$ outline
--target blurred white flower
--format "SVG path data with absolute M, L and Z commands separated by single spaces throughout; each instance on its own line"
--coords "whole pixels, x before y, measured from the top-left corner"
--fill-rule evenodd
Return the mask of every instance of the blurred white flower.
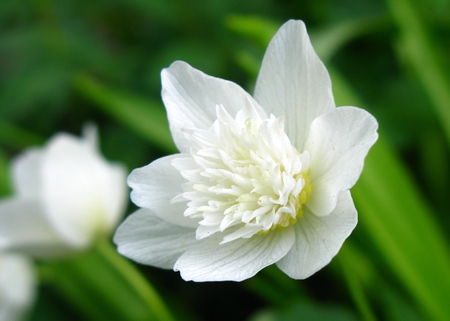
M 80 138 L 64 133 L 57 134 L 42 148 L 30 148 L 12 161 L 12 172 L 15 195 L 0 201 L 0 249 L 19 252 L 37 256 L 52 256 L 65 254 L 69 251 L 83 249 L 92 244 L 94 238 L 113 230 L 122 217 L 126 200 L 125 170 L 122 166 L 107 162 L 98 151 L 96 128 L 88 125 L 83 133 L 85 137 Z
M 35 292 L 35 278 L 34 269 L 31 260 L 23 256 L 12 254 L 0 254 L 0 321 L 10 321 L 21 320 L 28 310 L 34 300 Z
M 236 84 L 206 75 L 183 62 L 176 62 L 162 72 L 162 95 L 167 111 L 173 138 L 181 153 L 159 159 L 144 167 L 134 170 L 128 178 L 133 203 L 143 208 L 132 215 L 119 227 L 114 239 L 120 253 L 138 262 L 181 272 L 183 279 L 198 281 L 243 280 L 253 276 L 261 269 L 274 263 L 293 279 L 305 279 L 330 262 L 356 225 L 358 216 L 349 191 L 360 176 L 365 156 L 378 137 L 376 120 L 366 111 L 353 107 L 335 108 L 329 73 L 312 48 L 303 21 L 289 21 L 280 28 L 267 49 L 257 81 L 254 98 Z

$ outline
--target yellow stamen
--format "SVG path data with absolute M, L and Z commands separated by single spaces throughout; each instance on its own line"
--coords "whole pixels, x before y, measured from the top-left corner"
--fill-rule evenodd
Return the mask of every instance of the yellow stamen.
M 267 234 L 268 232 L 277 228 L 281 230 L 285 229 L 288 226 L 296 223 L 299 218 L 303 215 L 303 205 L 307 203 L 310 199 L 310 196 L 313 190 L 313 185 L 311 184 L 310 173 L 310 168 L 305 172 L 300 173 L 294 178 L 299 179 L 304 179 L 305 183 L 302 189 L 297 197 L 291 195 L 292 199 L 289 200 L 296 203 L 295 207 L 296 211 L 295 219 L 288 213 L 283 213 L 279 221 L 275 224 L 268 230 L 259 232 L 258 234 L 263 235 Z

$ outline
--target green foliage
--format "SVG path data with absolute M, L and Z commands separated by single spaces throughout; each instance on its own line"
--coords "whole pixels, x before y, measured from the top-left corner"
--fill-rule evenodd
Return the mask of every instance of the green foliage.
M 11 192 L 10 189 L 9 183 L 10 179 L 10 176 L 8 162 L 7 158 L 3 151 L 0 150 L 0 195 L 2 196 L 7 195 Z
M 304 282 L 291 280 L 275 268 L 269 268 L 241 284 L 221 285 L 186 284 L 177 274 L 143 267 L 144 274 L 153 281 L 156 293 L 134 268 L 107 248 L 97 249 L 72 259 L 39 265 L 43 286 L 38 303 L 30 316 L 31 320 L 58 320 L 72 313 L 71 320 L 123 320 L 170 319 L 170 313 L 181 319 L 219 320 L 248 319 L 253 321 L 276 320 L 449 320 L 450 312 L 447 298 L 450 290 L 450 276 L 448 196 L 450 192 L 450 88 L 448 51 L 450 47 L 449 1 L 374 0 L 353 0 L 296 2 L 288 1 L 188 0 L 38 1 L 0 1 L 0 166 L 0 194 L 5 195 L 11 192 L 8 161 L 25 147 L 43 144 L 46 139 L 60 130 L 78 134 L 85 121 L 93 121 L 99 125 L 103 152 L 110 158 L 123 162 L 130 168 L 142 166 L 163 155 L 176 152 L 160 97 L 160 71 L 176 60 L 183 60 L 209 74 L 234 81 L 251 92 L 265 47 L 281 23 L 292 18 L 305 20 L 315 49 L 331 71 L 337 105 L 354 105 L 369 109 L 380 122 L 380 139 L 368 156 L 361 179 L 352 191 L 360 219 L 357 229 L 331 265 Z M 170 311 L 166 310 L 158 294 L 163 296 Z
M 85 253 L 61 260 L 47 262 L 41 265 L 41 277 L 43 281 L 51 285 L 58 291 L 60 295 L 72 302 L 85 319 L 94 320 L 108 319 L 109 320 L 116 320 L 145 321 L 149 320 L 172 321 L 172 317 L 150 285 L 130 264 L 125 258 L 118 256 L 114 248 L 102 239 L 95 248 Z
M 262 311 L 250 319 L 250 321 L 292 321 L 299 320 L 320 321 L 324 320 L 333 321 L 356 321 L 357 319 L 351 312 L 339 307 L 324 305 L 320 305 L 302 302 L 296 302 L 287 309 L 279 312 L 275 311 Z
M 102 109 L 105 113 L 110 115 L 126 125 L 136 132 L 168 153 L 173 153 L 177 151 L 172 141 L 166 114 L 160 103 L 154 102 L 123 92 L 107 88 L 86 75 L 81 75 L 76 78 L 75 85 L 80 92 Z

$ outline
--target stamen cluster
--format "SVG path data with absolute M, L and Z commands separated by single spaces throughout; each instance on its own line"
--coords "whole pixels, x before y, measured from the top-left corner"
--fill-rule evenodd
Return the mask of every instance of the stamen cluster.
M 284 117 L 266 116 L 264 112 L 249 103 L 244 109 L 238 112 L 235 118 L 229 115 L 223 106 L 216 106 L 217 121 L 207 130 L 197 130 L 186 133 L 191 142 L 191 152 L 192 160 L 189 168 L 180 169 L 181 174 L 188 182 L 183 186 L 184 192 L 176 197 L 174 201 L 188 201 L 185 216 L 200 219 L 195 237 L 202 239 L 218 232 L 225 232 L 222 244 L 240 238 L 248 238 L 256 234 L 264 234 L 276 228 L 284 228 L 293 223 L 302 215 L 302 206 L 307 202 L 312 191 L 309 175 L 309 165 L 310 161 L 308 152 L 299 153 L 292 145 L 284 130 Z

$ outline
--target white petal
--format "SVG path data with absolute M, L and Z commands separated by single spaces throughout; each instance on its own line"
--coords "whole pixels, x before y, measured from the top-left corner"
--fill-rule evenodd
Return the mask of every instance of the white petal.
M 324 65 L 318 57 L 311 45 L 310 40 L 303 22 L 290 20 L 280 28 L 270 43 L 264 57 L 255 88 L 255 99 L 268 114 L 273 113 L 276 117 L 285 115 L 285 130 L 293 145 L 301 152 L 312 120 L 335 107 L 334 99 L 332 94 L 330 77 Z
M 319 216 L 328 215 L 336 205 L 337 198 L 340 192 L 351 188 L 356 182 L 362 172 L 364 160 L 369 150 L 378 138 L 377 130 L 378 124 L 373 116 L 361 109 L 353 107 L 340 107 L 315 119 L 311 125 L 310 133 L 305 146 L 310 155 L 311 181 L 314 189 L 306 206 Z
M 14 188 L 17 194 L 24 197 L 38 197 L 41 195 L 42 177 L 42 171 L 43 151 L 36 148 L 30 148 L 12 160 L 12 172 Z
M 162 82 L 162 97 L 167 111 L 170 127 L 174 141 L 178 148 L 182 152 L 189 152 L 189 148 L 190 144 L 181 129 L 195 128 L 206 129 L 210 127 L 216 118 L 216 105 L 222 105 L 233 118 L 249 102 L 255 106 L 258 105 L 251 96 L 235 83 L 221 79 L 209 76 L 198 70 L 193 68 L 185 62 L 176 61 L 168 68 L 163 70 L 161 74 Z
M 331 260 L 338 252 L 344 241 L 350 234 L 357 224 L 357 212 L 354 206 L 350 191 L 341 192 L 336 208 L 329 216 L 319 217 L 306 210 L 303 216 L 295 224 L 296 239 L 292 248 L 286 256 L 276 264 L 281 270 L 294 279 L 303 279 L 307 278 L 328 264 Z
M 160 219 L 153 213 L 146 209 L 140 209 L 128 217 L 119 227 L 114 237 L 114 241 L 118 246 L 118 252 L 123 255 L 137 262 L 162 268 L 168 269 L 172 269 L 177 259 L 186 251 L 195 245 L 201 243 L 195 237 L 195 229 L 177 226 Z
M 96 125 L 92 123 L 86 123 L 85 125 L 84 123 L 82 130 L 82 134 L 83 138 L 87 145 L 91 146 L 91 148 L 95 151 L 99 151 L 99 146 L 98 129 Z
M 15 251 L 31 255 L 37 257 L 53 257 L 65 254 L 68 249 L 64 241 L 55 231 L 47 219 L 42 203 L 37 200 L 21 198 L 9 198 L 0 201 L 0 249 Z
M 97 234 L 108 233 L 123 213 L 126 200 L 125 170 L 120 166 L 106 162 L 94 149 L 90 141 L 81 140 L 66 134 L 59 134 L 52 139 L 46 148 L 45 158 L 43 162 L 43 186 L 44 204 L 52 223 L 66 240 L 75 246 L 84 247 L 88 245 Z
M 240 239 L 227 243 L 219 245 L 222 237 L 220 235 L 207 238 L 202 244 L 184 253 L 175 264 L 174 271 L 180 271 L 183 279 L 197 281 L 241 281 L 250 278 L 263 268 L 276 262 L 286 255 L 292 246 L 294 241 L 294 232 L 292 228 L 287 228 L 282 231 L 277 230 L 272 231 L 265 235 L 255 235 L 248 239 Z
M 128 178 L 128 185 L 133 189 L 131 193 L 131 199 L 137 206 L 149 209 L 162 219 L 170 223 L 187 227 L 198 227 L 198 221 L 184 216 L 184 212 L 187 207 L 186 202 L 182 202 L 170 203 L 174 197 L 183 192 L 182 188 L 182 184 L 187 182 L 179 172 L 171 163 L 174 160 L 187 157 L 182 154 L 176 154 L 157 159 L 145 167 L 134 169 Z
M 36 282 L 32 262 L 28 259 L 19 255 L 5 254 L 1 254 L 0 259 L 0 320 L 5 321 L 10 321 L 21 320 L 33 301 L 35 296 L 35 290 Z
M 127 196 L 129 192 L 126 184 L 127 172 L 122 164 L 112 163 L 108 163 L 102 158 L 103 163 L 102 166 L 102 171 L 99 167 L 96 171 L 98 181 L 98 195 L 101 200 L 105 215 L 97 218 L 97 228 L 98 230 L 93 233 L 100 233 L 105 232 L 109 235 L 117 226 L 123 217 L 128 200 Z

